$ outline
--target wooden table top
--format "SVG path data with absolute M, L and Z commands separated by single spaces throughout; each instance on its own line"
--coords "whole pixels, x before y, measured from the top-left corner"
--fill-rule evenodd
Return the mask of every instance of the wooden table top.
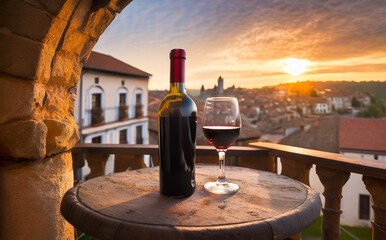
M 206 182 L 215 180 L 218 172 L 218 166 L 210 165 L 196 165 L 196 176 L 197 186 L 194 194 L 187 198 L 170 198 L 159 194 L 159 187 L 158 168 L 147 168 L 138 170 L 107 175 L 86 181 L 80 185 L 69 190 L 64 197 L 61 206 L 61 211 L 66 220 L 79 229 L 93 236 L 103 239 L 238 239 L 283 239 L 303 230 L 314 222 L 320 215 L 321 204 L 319 196 L 315 191 L 303 184 L 287 177 L 268 172 L 238 167 L 226 167 L 225 172 L 228 180 L 241 186 L 238 192 L 232 195 L 218 195 L 207 192 L 203 187 Z

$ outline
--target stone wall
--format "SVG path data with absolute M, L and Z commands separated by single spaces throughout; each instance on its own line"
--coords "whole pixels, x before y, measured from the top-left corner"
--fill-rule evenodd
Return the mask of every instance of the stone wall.
M 72 187 L 73 181 L 70 150 L 78 140 L 77 127 L 73 116 L 76 87 L 84 61 L 86 60 L 99 37 L 114 18 L 131 0 L 1 0 L 0 5 L 0 185 L 1 190 L 0 215 L 0 239 L 73 239 L 73 229 L 61 216 L 59 210 L 60 201 L 65 191 Z

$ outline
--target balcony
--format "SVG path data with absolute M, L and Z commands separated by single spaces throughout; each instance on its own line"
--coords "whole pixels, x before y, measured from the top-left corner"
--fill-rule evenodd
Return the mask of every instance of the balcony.
M 84 118 L 83 127 L 87 128 L 88 127 L 95 127 L 100 126 L 106 124 L 120 122 L 129 120 L 134 119 L 139 119 L 144 118 L 143 105 L 133 105 L 135 115 L 129 114 L 132 110 L 130 110 L 130 106 L 126 105 L 121 106 L 106 108 L 94 108 L 90 110 L 86 110 Z
M 342 188 L 349 178 L 351 173 L 357 173 L 363 175 L 363 181 L 372 197 L 374 214 L 373 227 L 373 239 L 384 239 L 386 222 L 386 199 L 384 194 L 386 190 L 386 162 L 357 158 L 349 158 L 342 155 L 282 145 L 258 142 L 260 143 L 253 143 L 254 147 L 247 147 L 235 146 L 227 151 L 227 165 L 231 165 L 245 167 L 278 173 L 278 163 L 281 163 L 281 174 L 297 180 L 310 186 L 310 168 L 315 165 L 317 174 L 324 187 L 323 194 L 325 198 L 323 209 L 322 229 L 323 239 L 340 239 L 340 224 Z M 84 156 L 91 170 L 88 179 L 104 175 L 106 162 L 111 154 L 115 154 L 115 161 L 114 172 L 121 172 L 129 169 L 133 170 L 145 167 L 144 155 L 150 155 L 154 166 L 158 166 L 158 145 L 124 145 L 78 144 L 72 150 L 74 169 L 84 166 Z M 197 146 L 197 163 L 205 163 L 218 164 L 217 152 L 210 146 Z M 300 240 L 300 234 L 291 238 Z
M 104 111 L 103 109 L 98 107 L 99 108 L 93 108 L 91 111 L 91 124 L 92 126 L 96 126 L 103 125 L 104 121 Z
M 129 116 L 128 111 L 128 105 L 123 105 L 119 106 L 119 117 L 118 115 L 119 121 L 123 121 L 128 119 Z
M 143 105 L 141 104 L 136 104 L 135 107 L 135 118 L 142 118 L 143 116 Z

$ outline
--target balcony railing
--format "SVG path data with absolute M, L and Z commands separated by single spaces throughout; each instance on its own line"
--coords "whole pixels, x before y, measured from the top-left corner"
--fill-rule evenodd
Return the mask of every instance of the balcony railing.
M 143 117 L 143 105 L 141 104 L 136 104 L 135 107 L 135 118 L 139 118 Z
M 128 111 L 128 106 L 126 105 L 122 105 L 117 109 L 119 109 L 118 118 L 120 121 L 125 120 L 127 120 L 129 116 Z
M 98 126 L 104 124 L 111 123 L 144 117 L 143 109 L 143 105 L 136 106 L 131 106 L 125 105 L 123 106 L 114 107 L 106 108 L 95 108 L 85 111 L 83 117 L 84 121 L 83 123 L 83 127 Z
M 91 113 L 91 123 L 93 126 L 100 125 L 104 123 L 104 111 L 103 109 L 98 107 L 99 108 L 92 108 Z
M 373 230 L 373 239 L 386 239 L 386 162 L 357 158 L 349 158 L 342 155 L 276 144 L 258 142 L 253 144 L 256 147 L 243 147 L 235 146 L 227 151 L 227 165 L 232 165 L 268 171 L 277 173 L 277 166 L 279 159 L 282 167 L 281 174 L 297 180 L 309 185 L 309 174 L 312 166 L 316 164 L 316 172 L 324 187 L 325 202 L 323 208 L 322 233 L 323 239 L 336 240 L 340 238 L 340 224 L 342 188 L 349 178 L 350 173 L 357 173 L 362 175 L 365 184 L 372 197 L 372 206 L 374 211 Z M 150 155 L 154 164 L 158 166 L 158 145 L 123 145 L 91 144 L 78 144 L 72 151 L 74 162 L 74 169 L 81 167 L 84 155 L 92 172 L 88 175 L 88 179 L 103 175 L 105 166 L 110 154 L 115 154 L 115 161 L 114 172 L 118 172 L 146 167 L 144 160 L 144 155 Z M 196 151 L 197 157 L 197 163 L 209 163 L 218 164 L 217 152 L 210 146 L 198 146 Z M 290 238 L 293 239 L 300 239 L 300 234 Z

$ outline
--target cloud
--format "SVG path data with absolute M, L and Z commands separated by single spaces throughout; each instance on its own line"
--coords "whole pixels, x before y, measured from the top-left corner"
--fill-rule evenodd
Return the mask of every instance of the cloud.
M 360 0 L 344 1 L 262 1 L 257 11 L 256 23 L 247 31 L 229 43 L 229 48 L 223 51 L 224 56 L 235 56 L 241 60 L 258 59 L 279 59 L 291 57 L 300 58 L 305 58 L 315 61 L 322 61 L 342 59 L 368 55 L 381 52 L 386 56 L 386 3 L 379 1 L 364 1 Z
M 173 48 L 178 47 L 187 49 L 189 68 L 195 81 L 216 78 L 221 74 L 237 79 L 237 85 L 244 81 L 263 77 L 280 79 L 282 74 L 282 65 L 263 66 L 259 63 L 292 58 L 305 59 L 324 64 L 317 64 L 323 69 L 315 69 L 307 74 L 312 74 L 316 78 L 318 74 L 333 73 L 341 73 L 342 79 L 347 79 L 346 73 L 355 73 L 355 66 L 367 71 L 379 71 L 382 66 L 364 67 L 363 63 L 373 63 L 368 61 L 350 63 L 349 60 L 376 56 L 380 58 L 386 58 L 386 2 L 379 0 L 368 1 L 358 0 L 245 0 L 192 0 L 136 0 L 129 4 L 116 18 L 100 38 L 95 48 L 98 51 L 106 53 L 153 74 L 153 83 L 162 88 L 168 87 L 169 69 L 168 52 Z M 337 67 L 328 67 L 333 65 L 336 61 Z M 260 68 L 254 68 L 253 63 Z M 205 69 L 208 65 L 212 69 Z M 382 64 L 386 60 L 377 63 Z
M 378 64 L 362 64 L 346 66 L 336 66 L 328 68 L 324 68 L 307 72 L 307 75 L 311 74 L 315 74 L 336 73 L 353 73 L 358 72 L 356 73 L 363 72 L 386 72 L 386 63 L 380 63 Z
M 267 71 L 265 72 L 257 70 L 230 70 L 222 69 L 218 68 L 220 69 L 200 70 L 200 69 L 193 72 L 191 73 L 192 77 L 200 79 L 204 79 L 210 76 L 214 79 L 217 79 L 220 75 L 226 78 L 240 78 L 238 79 L 255 78 L 273 76 L 286 75 L 285 73 L 281 72 L 271 72 Z

